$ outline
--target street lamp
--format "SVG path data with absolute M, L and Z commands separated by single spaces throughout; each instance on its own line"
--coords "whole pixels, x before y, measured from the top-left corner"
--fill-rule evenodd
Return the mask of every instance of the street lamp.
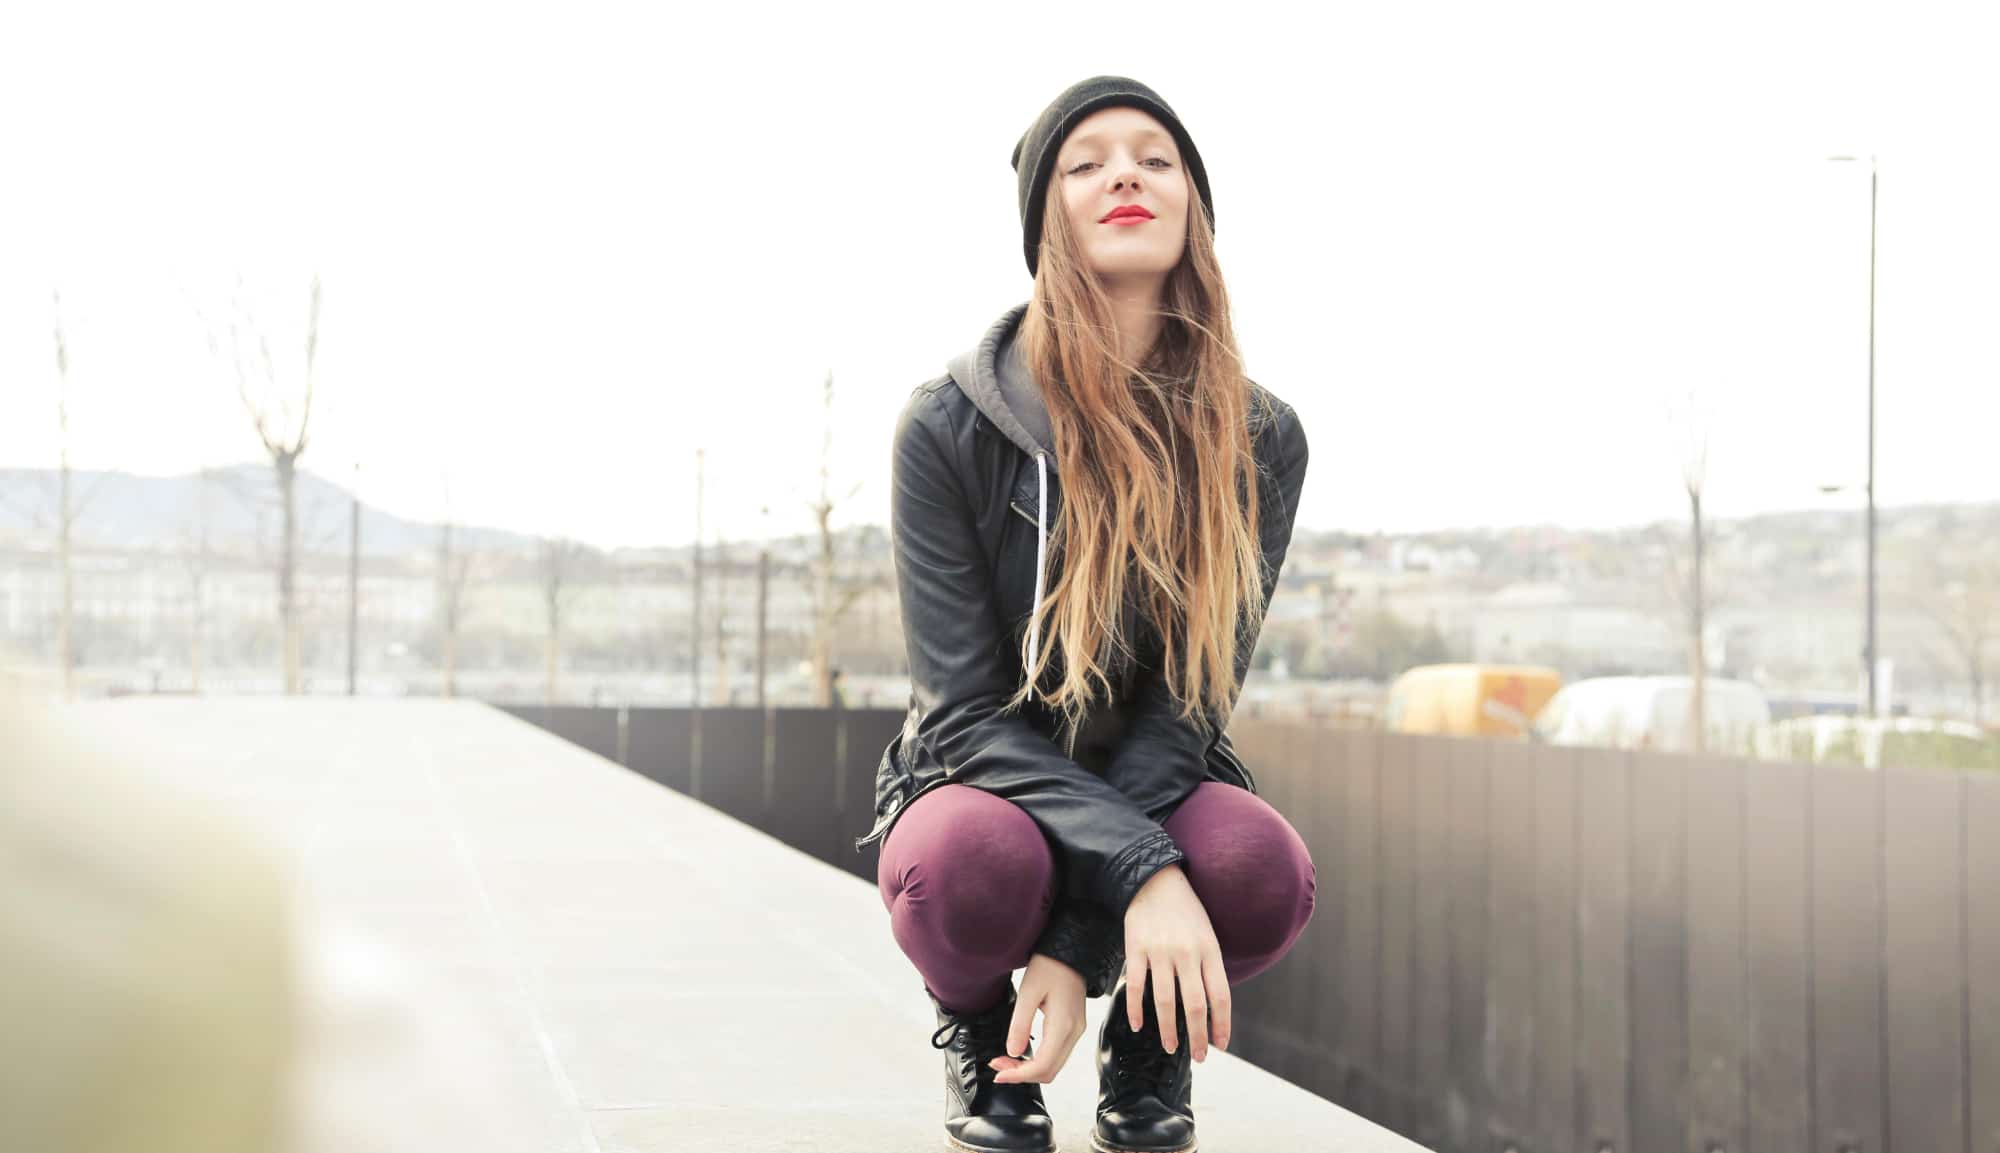
M 1879 716 L 1877 693 L 1877 523 L 1875 493 L 1875 339 L 1877 175 L 1876 158 L 1872 153 L 1869 157 L 1871 198 L 1870 209 L 1869 346 L 1868 390 L 1868 460 L 1866 486 L 1866 639 L 1863 653 L 1867 691 L 1867 715 Z M 1837 162 L 1854 162 L 1858 158 L 1851 156 L 1830 156 L 1827 160 Z

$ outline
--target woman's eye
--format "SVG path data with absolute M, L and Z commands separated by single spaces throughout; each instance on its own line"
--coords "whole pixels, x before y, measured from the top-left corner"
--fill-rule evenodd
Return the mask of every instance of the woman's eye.
M 1156 166 L 1157 170 L 1164 170 L 1172 167 L 1172 162 L 1164 158 L 1154 157 L 1141 162 L 1143 164 Z M 1067 170 L 1067 174 L 1075 174 L 1080 173 L 1090 168 L 1099 166 L 1097 162 L 1087 161 L 1078 164 Z

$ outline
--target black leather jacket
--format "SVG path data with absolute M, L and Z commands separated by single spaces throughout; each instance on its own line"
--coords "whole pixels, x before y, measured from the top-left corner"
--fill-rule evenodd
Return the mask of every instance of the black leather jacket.
M 1034 599 L 1056 559 L 1043 554 L 1060 502 L 1053 452 L 1036 442 L 999 388 L 1000 359 L 1026 309 L 1012 308 L 947 374 L 915 389 L 901 412 L 893 438 L 891 534 L 912 685 L 904 730 L 885 749 L 875 781 L 875 825 L 855 849 L 884 838 L 911 801 L 946 782 L 983 788 L 1016 803 L 1034 819 L 1054 849 L 1061 881 L 1048 925 L 1034 949 L 1081 972 L 1090 996 L 1104 995 L 1123 967 L 1123 912 L 1140 887 L 1160 868 L 1186 859 L 1162 825 L 1200 781 L 1217 780 L 1256 792 L 1255 782 L 1210 711 L 1208 731 L 1178 717 L 1179 705 L 1158 669 L 1159 637 L 1149 624 L 1130 632 L 1137 657 L 1113 666 L 1114 696 L 1095 705 L 1073 733 L 1038 699 L 1011 714 L 1001 709 L 1024 675 L 1019 652 Z M 1294 410 L 1254 383 L 1251 430 L 1260 474 L 1262 593 L 1267 605 L 1287 552 L 1308 460 L 1307 440 Z M 1240 630 L 1235 675 L 1240 688 L 1255 646 L 1256 634 Z

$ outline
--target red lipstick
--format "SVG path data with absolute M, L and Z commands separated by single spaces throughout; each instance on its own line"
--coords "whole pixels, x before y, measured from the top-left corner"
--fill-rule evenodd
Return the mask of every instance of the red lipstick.
M 1129 204 L 1118 207 L 1101 219 L 1099 223 L 1118 223 L 1125 222 L 1136 223 L 1153 219 L 1153 214 L 1143 207 L 1135 204 Z

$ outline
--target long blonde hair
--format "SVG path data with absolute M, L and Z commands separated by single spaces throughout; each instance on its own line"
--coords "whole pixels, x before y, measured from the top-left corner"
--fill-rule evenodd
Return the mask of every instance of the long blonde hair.
M 1020 329 L 1026 359 L 1047 403 L 1063 497 L 1050 542 L 1063 565 L 1038 606 L 1042 651 L 1021 653 L 1026 676 L 1008 707 L 1027 702 L 1047 669 L 1059 662 L 1061 683 L 1043 698 L 1074 727 L 1099 691 L 1110 698 L 1110 655 L 1133 658 L 1135 638 L 1123 635 L 1123 606 L 1128 596 L 1162 639 L 1161 671 L 1187 719 L 1201 710 L 1225 719 L 1233 706 L 1239 629 L 1261 623 L 1260 501 L 1252 439 L 1252 387 L 1242 370 L 1210 222 L 1190 180 L 1187 244 L 1163 289 L 1161 337 L 1142 364 L 1131 364 L 1120 355 L 1111 300 L 1087 263 L 1064 208 L 1059 181 L 1049 187 L 1032 302 Z

